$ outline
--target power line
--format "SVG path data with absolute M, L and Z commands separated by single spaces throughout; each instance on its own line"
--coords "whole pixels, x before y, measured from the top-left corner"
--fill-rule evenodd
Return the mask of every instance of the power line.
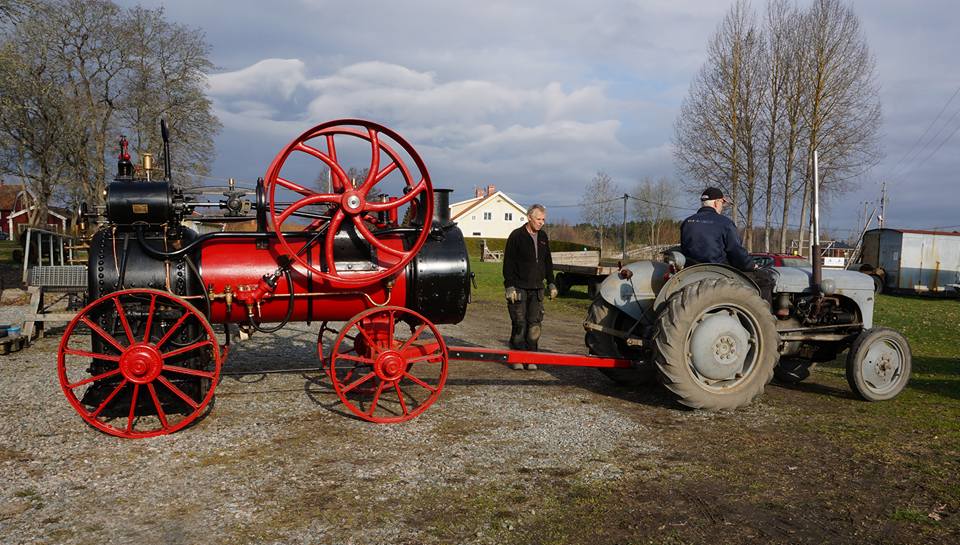
M 932 128 L 940 118 L 957 95 L 960 94 L 960 87 L 959 85 L 955 91 L 941 109 L 936 116 L 927 127 L 923 133 L 904 156 L 891 168 L 891 172 L 895 173 L 902 164 L 909 164 L 908 159 L 910 157 Z
M 901 177 L 915 170 L 924 164 L 946 144 L 958 130 L 956 129 L 941 141 L 935 150 L 918 163 L 914 161 L 918 157 L 930 147 L 950 124 L 960 115 L 960 108 L 945 122 L 941 125 L 936 134 L 921 147 L 914 156 L 912 160 L 914 162 L 911 167 L 910 160 L 904 163 L 899 171 L 894 170 L 892 177 Z M 939 113 L 934 120 L 934 124 L 940 117 Z M 960 91 L 959 86 L 956 91 Z M 950 97 L 951 102 L 954 97 Z M 955 92 L 953 96 L 958 95 Z M 947 107 L 944 104 L 944 109 Z M 941 114 L 944 112 L 941 109 Z M 934 125 L 931 123 L 931 127 Z
M 901 174 L 901 176 L 911 172 L 915 170 L 921 166 L 925 163 L 937 153 L 947 142 L 951 140 L 954 135 L 960 130 L 960 125 L 959 123 L 950 134 L 942 140 L 940 144 L 929 154 L 924 158 L 924 160 L 914 166 L 913 169 L 910 169 Z M 959 109 L 958 112 L 954 114 L 954 118 L 960 113 Z

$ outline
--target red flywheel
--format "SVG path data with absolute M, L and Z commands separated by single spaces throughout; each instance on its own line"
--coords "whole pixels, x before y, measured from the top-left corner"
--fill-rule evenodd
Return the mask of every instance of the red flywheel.
M 265 185 L 269 201 L 270 220 L 282 249 L 300 265 L 337 288 L 352 288 L 370 284 L 398 273 L 413 259 L 428 237 L 433 211 L 433 194 L 431 181 L 423 161 L 410 144 L 390 129 L 372 122 L 354 119 L 328 121 L 310 129 L 291 142 L 275 157 L 266 174 Z M 321 245 L 321 258 L 318 263 L 309 262 L 303 254 L 303 249 L 295 250 L 288 240 L 293 233 L 313 234 L 312 240 Z M 372 268 L 359 267 L 348 254 L 356 245 L 338 243 L 338 238 L 362 239 L 371 251 Z M 362 169 L 360 179 L 349 175 L 358 168 Z

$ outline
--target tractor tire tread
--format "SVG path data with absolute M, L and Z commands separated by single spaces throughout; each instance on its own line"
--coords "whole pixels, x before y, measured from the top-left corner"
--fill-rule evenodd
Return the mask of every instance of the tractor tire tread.
M 773 378 L 779 354 L 777 344 L 776 321 L 766 304 L 757 292 L 742 284 L 727 279 L 719 278 L 704 280 L 687 286 L 669 297 L 660 315 L 655 336 L 655 360 L 662 384 L 676 396 L 678 402 L 693 409 L 716 410 L 731 409 L 747 405 L 763 392 L 764 388 Z M 684 349 L 687 331 L 683 324 L 691 324 L 699 310 L 700 302 L 711 297 L 715 298 L 718 291 L 724 292 L 727 299 L 739 302 L 748 307 L 759 326 L 761 334 L 765 336 L 766 348 L 756 362 L 755 376 L 745 381 L 742 386 L 728 393 L 721 394 L 708 391 L 696 384 L 697 379 L 692 376 Z

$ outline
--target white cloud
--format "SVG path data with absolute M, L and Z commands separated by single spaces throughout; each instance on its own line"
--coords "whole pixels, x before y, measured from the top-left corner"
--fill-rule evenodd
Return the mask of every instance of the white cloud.
M 238 96 L 249 95 L 278 94 L 285 98 L 290 98 L 295 89 L 304 82 L 304 63 L 298 59 L 265 59 L 240 70 L 210 75 L 208 79 L 210 87 L 210 93 L 214 96 Z

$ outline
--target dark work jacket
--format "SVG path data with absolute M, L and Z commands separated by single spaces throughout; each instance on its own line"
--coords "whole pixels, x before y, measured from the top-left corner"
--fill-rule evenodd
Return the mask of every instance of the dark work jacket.
M 687 218 L 681 225 L 681 245 L 682 253 L 688 258 L 697 263 L 715 263 L 731 265 L 742 270 L 752 270 L 754 266 L 753 262 L 747 251 L 741 244 L 735 225 L 731 219 L 718 213 L 711 207 L 703 206 L 695 214 Z
M 549 241 L 546 232 L 542 229 L 538 232 L 537 245 L 537 250 L 535 254 L 532 236 L 527 231 L 526 224 L 511 232 L 507 240 L 504 252 L 503 265 L 504 286 L 527 289 L 544 289 L 544 279 L 549 283 L 554 283 L 552 259 L 549 247 Z

